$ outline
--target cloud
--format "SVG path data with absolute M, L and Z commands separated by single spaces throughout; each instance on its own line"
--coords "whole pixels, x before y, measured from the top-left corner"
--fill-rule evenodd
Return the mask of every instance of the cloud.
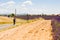
M 0 13 L 12 13 L 13 12 L 14 14 L 15 9 L 14 11 L 15 7 L 17 10 L 17 14 L 22 13 L 27 13 L 29 9 L 29 7 L 27 9 L 27 6 L 30 6 L 32 5 L 32 1 L 30 0 L 29 0 L 19 3 L 16 2 L 12 0 L 7 2 L 1 3 L 0 4 Z
M 10 2 L 2 3 L 1 2 L 0 6 L 4 6 L 7 5 L 11 6 L 15 4 L 15 2 L 13 1 L 8 1 Z
M 32 1 L 26 1 L 22 3 L 22 6 L 25 6 L 32 5 Z
M 9 5 L 14 5 L 16 3 L 13 1 L 11 1 L 6 3 Z
M 0 3 L 0 13 L 5 13 L 3 14 L 8 13 L 14 12 L 16 2 L 12 1 L 7 1 L 9 2 Z

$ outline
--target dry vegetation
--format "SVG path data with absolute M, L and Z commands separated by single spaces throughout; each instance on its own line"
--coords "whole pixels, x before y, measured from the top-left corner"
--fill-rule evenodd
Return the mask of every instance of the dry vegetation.
M 4 29 L 6 31 L 1 31 L 0 34 L 0 40 L 52 40 L 53 39 L 51 34 L 52 34 L 51 30 L 52 32 L 51 20 L 45 20 L 41 18 L 38 19 L 28 20 L 28 24 L 26 20 L 25 21 L 24 25 L 22 22 L 22 25 L 21 25 L 17 23 L 19 25 L 17 25 L 13 27 L 8 28 L 6 29 L 8 30 Z M 21 19 L 17 19 L 19 23 L 21 20 Z
M 10 17 L 0 16 L 0 24 L 12 24 L 13 22 L 13 18 Z M 27 21 L 23 19 L 18 19 L 17 17 L 16 22 L 17 23 L 23 23 Z

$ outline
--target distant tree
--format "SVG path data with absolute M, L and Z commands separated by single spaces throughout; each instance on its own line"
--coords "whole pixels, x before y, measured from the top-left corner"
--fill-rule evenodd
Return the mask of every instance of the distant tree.
M 53 13 L 52 16 L 55 16 Z
M 10 15 L 7 16 L 10 17 Z
M 16 15 L 13 13 L 12 12 L 11 17 L 14 17 Z
M 60 14 L 55 15 L 58 16 L 60 16 Z
M 27 20 L 29 20 L 29 14 L 27 14 Z
M 9 14 L 8 17 L 14 17 L 16 15 L 13 13 L 11 14 Z

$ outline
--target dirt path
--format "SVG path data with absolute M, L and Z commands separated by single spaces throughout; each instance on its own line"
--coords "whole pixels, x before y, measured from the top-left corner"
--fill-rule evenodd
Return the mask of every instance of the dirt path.
M 12 24 L 1 24 L 0 26 L 0 30 L 11 27 L 11 26 L 15 26 Z
M 20 26 L 16 28 L 11 29 L 3 32 L 0 32 L 0 40 L 52 40 L 52 35 L 50 34 L 52 34 L 51 30 L 52 30 L 51 24 L 51 20 L 41 20 L 43 21 L 39 20 L 38 21 L 27 24 Z

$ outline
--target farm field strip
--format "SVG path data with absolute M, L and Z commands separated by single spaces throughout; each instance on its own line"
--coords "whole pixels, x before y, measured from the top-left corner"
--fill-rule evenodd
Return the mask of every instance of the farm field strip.
M 36 22 L 32 22 L 32 23 L 27 23 L 21 26 L 19 26 L 19 29 L 18 30 L 20 30 L 27 26 L 28 27 L 29 24 L 31 25 Z M 17 29 L 18 27 L 14 29 Z M 4 32 L 6 32 L 4 31 Z M 2 35 L 4 35 L 2 34 Z M 37 22 L 37 21 L 36 21 Z M 8 31 L 8 30 L 7 30 Z M 5 34 L 5 33 L 4 33 Z
M 51 20 L 41 20 L 43 21 L 39 20 L 34 22 L 28 23 L 23 25 L 9 30 L 2 32 L 0 32 L 0 39 L 3 40 L 51 40 L 52 38 L 51 32 L 52 34 L 51 29 L 52 31 L 51 24 Z

